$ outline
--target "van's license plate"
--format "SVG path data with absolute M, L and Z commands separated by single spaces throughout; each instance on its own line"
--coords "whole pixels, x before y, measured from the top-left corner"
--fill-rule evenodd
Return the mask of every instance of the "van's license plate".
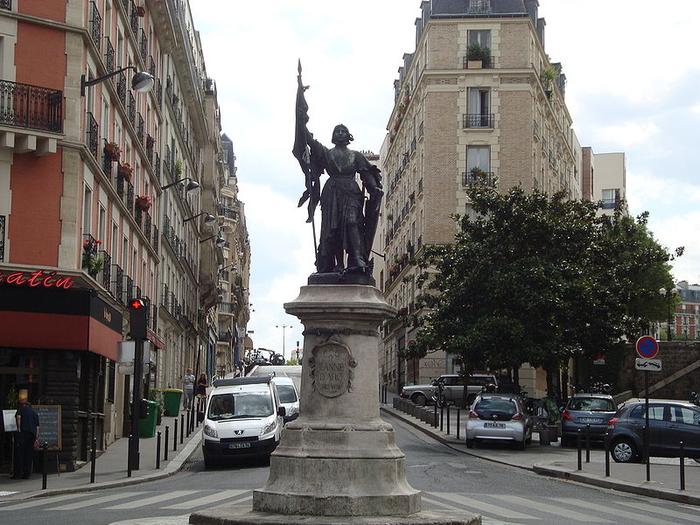
M 484 424 L 484 428 L 492 428 L 505 429 L 506 427 L 505 423 L 485 422 Z
M 231 449 L 235 449 L 248 448 L 252 447 L 250 442 L 242 442 L 240 443 L 229 443 L 228 448 Z

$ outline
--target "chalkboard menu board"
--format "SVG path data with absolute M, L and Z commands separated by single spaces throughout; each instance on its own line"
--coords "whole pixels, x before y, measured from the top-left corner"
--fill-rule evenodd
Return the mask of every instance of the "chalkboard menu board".
M 37 412 L 40 424 L 40 429 L 39 442 L 47 442 L 49 450 L 61 450 L 62 446 L 61 417 L 61 405 L 33 405 L 34 410 Z

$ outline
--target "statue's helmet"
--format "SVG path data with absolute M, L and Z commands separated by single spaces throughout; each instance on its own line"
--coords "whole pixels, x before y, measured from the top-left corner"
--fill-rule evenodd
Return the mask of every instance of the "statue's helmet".
M 332 139 L 332 143 L 337 145 L 341 143 L 346 145 L 353 141 L 354 137 L 350 134 L 349 130 L 346 126 L 342 124 L 338 124 L 333 131 Z

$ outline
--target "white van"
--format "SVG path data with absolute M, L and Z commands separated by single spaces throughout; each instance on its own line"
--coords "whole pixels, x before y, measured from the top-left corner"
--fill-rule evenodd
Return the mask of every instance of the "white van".
M 205 465 L 208 468 L 227 458 L 247 456 L 258 456 L 269 457 L 279 443 L 284 422 L 285 408 L 280 405 L 276 388 L 269 375 L 217 380 L 207 400 L 202 438 L 202 447 Z
M 275 375 L 272 379 L 276 386 L 281 406 L 285 408 L 286 414 L 284 419 L 285 423 L 298 418 L 299 414 L 299 397 L 297 389 L 292 379 L 286 376 L 279 376 Z

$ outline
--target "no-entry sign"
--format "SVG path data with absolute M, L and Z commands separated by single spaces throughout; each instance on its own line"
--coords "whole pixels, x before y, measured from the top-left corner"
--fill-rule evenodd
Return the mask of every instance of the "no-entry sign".
M 648 335 L 644 335 L 637 340 L 636 345 L 636 350 L 638 354 L 641 358 L 648 359 L 652 359 L 656 357 L 659 350 L 659 346 L 657 341 L 653 337 Z

